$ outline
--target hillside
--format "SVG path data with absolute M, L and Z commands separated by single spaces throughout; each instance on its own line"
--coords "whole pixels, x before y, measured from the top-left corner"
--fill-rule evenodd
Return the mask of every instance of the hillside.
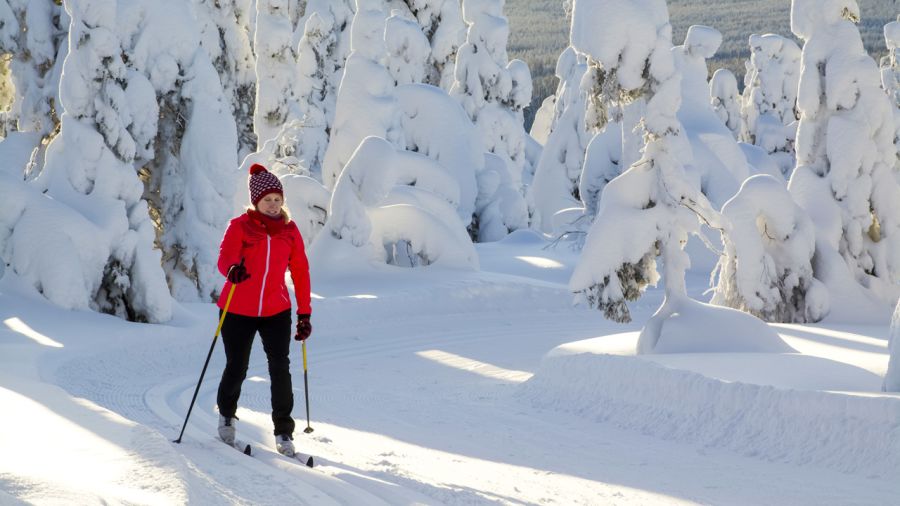
M 724 41 L 716 57 L 711 64 L 711 71 L 723 67 L 730 68 L 742 83 L 745 60 L 749 57 L 748 38 L 752 33 L 776 33 L 790 36 L 790 2 L 786 0 L 668 0 L 670 15 L 674 30 L 674 43 L 680 45 L 689 26 L 696 24 L 711 26 L 722 32 Z M 505 10 L 510 24 L 509 57 L 523 59 L 529 64 L 534 82 L 534 93 L 531 110 L 526 111 L 526 126 L 530 128 L 532 115 L 544 98 L 555 91 L 556 85 L 554 70 L 557 57 L 568 43 L 568 21 L 565 11 L 566 0 L 507 0 Z M 883 25 L 895 19 L 900 10 L 900 3 L 896 0 L 858 0 L 862 14 L 860 27 L 866 47 L 877 60 L 885 51 Z

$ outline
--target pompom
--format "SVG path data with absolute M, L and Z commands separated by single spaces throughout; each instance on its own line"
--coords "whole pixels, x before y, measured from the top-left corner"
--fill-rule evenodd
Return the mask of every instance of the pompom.
M 254 164 L 250 166 L 249 172 L 251 175 L 267 171 L 267 170 L 263 165 L 259 164 Z

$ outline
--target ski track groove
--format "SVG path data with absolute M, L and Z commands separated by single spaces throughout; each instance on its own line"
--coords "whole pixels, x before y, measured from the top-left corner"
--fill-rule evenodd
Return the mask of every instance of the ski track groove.
M 88 399 L 135 422 L 158 428 L 167 435 L 170 430 L 177 435 L 190 401 L 210 341 L 173 341 L 172 353 L 164 356 L 145 350 L 158 350 L 160 346 L 124 346 L 103 353 L 80 357 L 61 364 L 54 373 L 58 384 L 64 385 L 71 394 Z M 419 315 L 399 321 L 367 322 L 341 326 L 340 330 L 321 337 L 328 344 L 318 351 L 313 340 L 308 350 L 311 371 L 330 364 L 367 357 L 373 359 L 452 345 L 464 345 L 537 333 L 571 334 L 580 333 L 589 336 L 597 321 L 590 319 L 561 320 L 552 312 L 502 311 L 499 315 L 494 312 L 441 315 L 441 323 L 448 322 L 449 329 L 428 329 L 434 322 L 434 315 Z M 208 439 L 201 439 L 201 447 L 207 449 L 216 443 L 214 438 L 217 416 L 214 410 L 218 376 L 224 365 L 223 353 L 218 349 L 211 358 L 184 440 L 206 434 Z M 268 375 L 264 353 L 256 340 L 247 379 L 257 376 L 265 378 L 265 382 L 245 381 L 240 404 L 242 408 L 267 413 L 270 409 Z M 406 395 L 350 395 L 332 388 L 313 392 L 312 400 L 351 402 L 376 405 L 389 397 L 392 404 L 403 403 Z M 402 483 L 434 499 L 435 489 L 408 476 L 402 468 L 383 472 L 381 478 Z M 302 360 L 295 350 L 292 367 L 295 396 L 295 413 L 300 431 L 302 425 Z M 172 373 L 141 380 L 137 370 L 161 370 Z M 224 458 L 247 458 L 226 447 L 213 449 Z M 468 318 L 467 329 L 451 328 L 455 316 Z M 245 433 L 243 437 L 257 448 L 273 449 Z M 366 340 L 358 338 L 368 332 L 392 337 Z M 473 319 L 483 319 L 485 325 L 477 329 L 471 327 Z M 359 489 L 372 500 L 378 501 L 371 490 Z M 284 490 L 284 494 L 301 499 L 292 490 Z M 159 376 L 172 378 L 162 383 L 158 383 Z M 210 482 L 218 483 L 215 477 L 206 476 Z M 520 324 L 524 320 L 529 322 L 527 329 Z M 251 498 L 251 502 L 260 503 L 259 498 Z

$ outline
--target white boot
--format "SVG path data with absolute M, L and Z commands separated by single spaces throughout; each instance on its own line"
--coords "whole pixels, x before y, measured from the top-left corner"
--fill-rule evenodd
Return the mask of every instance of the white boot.
M 234 445 L 235 439 L 235 432 L 236 434 L 235 425 L 236 417 L 229 418 L 219 415 L 218 433 L 223 442 L 230 445 Z
M 276 435 L 276 448 L 278 452 L 286 456 L 290 457 L 294 457 L 295 451 L 291 436 L 286 434 Z

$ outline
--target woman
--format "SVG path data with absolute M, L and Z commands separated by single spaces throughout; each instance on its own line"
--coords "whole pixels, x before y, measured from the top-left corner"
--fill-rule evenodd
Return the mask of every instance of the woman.
M 242 383 L 246 376 L 253 338 L 259 332 L 267 358 L 271 385 L 271 403 L 277 451 L 292 457 L 295 450 L 292 442 L 295 423 L 292 417 L 293 397 L 289 357 L 291 322 L 291 304 L 284 274 L 290 268 L 298 307 L 295 340 L 306 340 L 311 334 L 310 284 L 307 259 L 302 238 L 296 224 L 292 222 L 284 205 L 283 188 L 278 178 L 257 163 L 250 167 L 249 192 L 253 207 L 230 222 L 220 246 L 218 268 L 227 279 L 218 302 L 219 309 L 224 310 L 231 287 L 236 284 L 221 331 L 226 357 L 226 365 L 218 388 L 219 436 L 228 444 L 234 444 L 236 411 Z

